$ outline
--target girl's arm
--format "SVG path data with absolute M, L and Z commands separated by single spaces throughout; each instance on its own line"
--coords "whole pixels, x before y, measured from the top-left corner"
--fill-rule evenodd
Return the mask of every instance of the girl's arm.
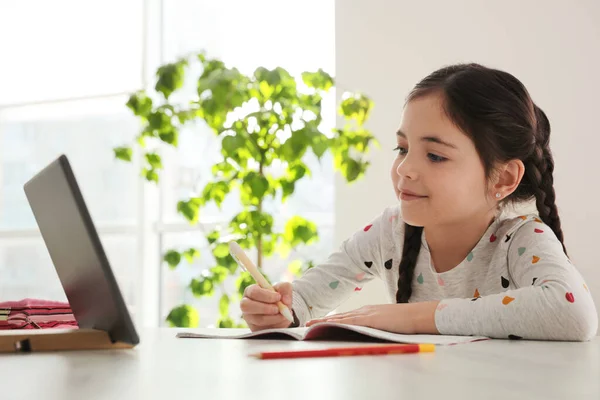
M 398 214 L 391 208 L 386 210 L 373 221 L 355 233 L 341 244 L 337 251 L 331 254 L 325 262 L 309 270 L 299 279 L 293 281 L 293 310 L 301 327 L 309 320 L 323 316 L 337 307 L 353 293 L 362 289 L 365 283 L 379 275 L 379 270 L 383 267 L 381 253 L 381 238 L 391 235 L 390 223 L 386 223 L 391 215 Z

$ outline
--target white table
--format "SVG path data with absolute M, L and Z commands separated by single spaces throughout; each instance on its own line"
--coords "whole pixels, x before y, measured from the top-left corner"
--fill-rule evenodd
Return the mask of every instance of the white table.
M 470 399 L 545 399 L 600 400 L 600 338 L 584 343 L 509 341 L 488 341 L 437 348 L 436 353 L 403 355 L 284 360 L 260 360 L 248 357 L 248 353 L 264 350 L 328 347 L 335 343 L 285 341 L 181 339 L 175 338 L 176 329 L 141 330 L 141 344 L 132 350 L 122 350 L 0 355 L 0 398 L 4 400 L 33 399 L 55 400 L 88 399 L 130 400 L 135 399 L 187 400 L 256 399 L 425 399 L 431 400 Z

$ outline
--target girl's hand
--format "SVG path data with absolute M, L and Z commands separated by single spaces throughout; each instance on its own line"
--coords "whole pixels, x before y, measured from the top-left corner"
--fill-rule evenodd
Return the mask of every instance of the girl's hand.
M 249 328 L 253 331 L 275 328 L 284 328 L 288 327 L 292 324 L 280 313 L 276 303 L 281 300 L 292 311 L 292 285 L 286 281 L 273 286 L 277 293 L 262 288 L 255 284 L 249 286 L 245 289 L 243 298 L 240 303 L 240 307 L 243 313 L 242 317 L 247 323 Z
M 318 319 L 314 319 L 307 322 L 306 326 L 310 326 L 320 322 L 333 322 L 352 325 L 364 326 L 391 332 L 405 334 L 439 334 L 435 325 L 435 320 L 434 316 L 438 301 L 430 302 L 375 305 L 366 306 L 359 309 Z

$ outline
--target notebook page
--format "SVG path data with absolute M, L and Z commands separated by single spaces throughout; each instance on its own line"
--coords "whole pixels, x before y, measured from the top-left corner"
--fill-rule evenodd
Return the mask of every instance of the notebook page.
M 312 330 L 306 336 L 306 340 L 336 340 L 336 336 L 343 340 L 343 331 L 348 330 L 362 334 L 368 339 L 369 337 L 398 343 L 422 344 L 427 343 L 439 345 L 448 345 L 471 342 L 490 339 L 489 338 L 480 336 L 459 336 L 437 335 L 430 335 L 420 334 L 412 335 L 393 333 L 368 327 L 331 323 L 326 322 L 311 326 Z
M 194 329 L 193 331 L 185 332 L 179 332 L 177 335 L 178 338 L 210 338 L 235 339 L 262 338 L 266 339 L 275 338 L 284 338 L 286 337 L 290 339 L 302 340 L 308 328 L 294 328 L 272 329 L 264 330 L 256 332 L 252 332 L 248 329 L 222 328 L 220 329 Z

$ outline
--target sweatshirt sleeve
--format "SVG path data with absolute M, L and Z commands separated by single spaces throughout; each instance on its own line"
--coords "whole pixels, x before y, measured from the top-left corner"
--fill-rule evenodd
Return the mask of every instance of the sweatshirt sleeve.
M 353 292 L 361 290 L 364 284 L 378 276 L 381 265 L 381 255 L 382 237 L 387 234 L 391 234 L 389 223 L 385 223 L 393 211 L 387 208 L 383 213 L 341 243 L 338 249 L 329 256 L 326 261 L 310 269 L 300 278 L 293 282 L 293 310 L 299 325 L 303 326 L 308 321 L 325 315 L 337 307 L 350 296 Z
M 440 333 L 452 335 L 480 335 L 497 338 L 544 340 L 587 341 L 596 335 L 598 324 L 598 317 L 592 297 L 582 277 L 564 253 L 560 242 L 550 228 L 538 219 L 524 224 L 515 232 L 508 250 L 507 258 L 509 275 L 516 288 L 497 294 L 471 299 L 447 299 L 440 302 L 435 314 L 435 322 Z

